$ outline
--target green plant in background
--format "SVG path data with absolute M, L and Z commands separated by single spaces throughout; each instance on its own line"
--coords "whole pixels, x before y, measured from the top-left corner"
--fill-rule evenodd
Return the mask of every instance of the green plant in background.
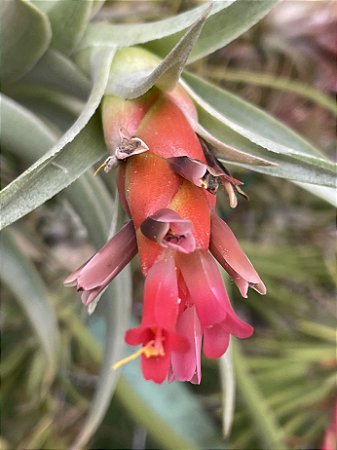
M 3 448 L 82 448 L 92 439 L 92 448 L 150 448 L 294 448 L 319 445 L 331 419 L 336 396 L 334 372 L 335 366 L 334 309 L 331 302 L 333 256 L 321 229 L 331 233 L 331 207 L 290 185 L 289 180 L 330 203 L 334 203 L 335 165 L 310 143 L 264 112 L 236 96 L 195 75 L 205 70 L 199 60 L 229 44 L 267 14 L 277 1 L 225 1 L 203 4 L 175 15 L 173 3 L 170 17 L 152 22 L 115 24 L 101 19 L 119 6 L 119 2 L 77 1 L 12 1 L 1 3 L 1 98 L 3 181 L 1 222 L 3 229 L 1 243 L 2 256 L 1 277 L 4 282 L 2 380 Z M 65 274 L 84 261 L 111 236 L 123 221 L 118 204 L 114 171 L 103 177 L 94 177 L 92 168 L 106 153 L 99 108 L 106 94 L 134 100 L 152 89 L 172 89 L 178 80 L 197 106 L 198 120 L 192 127 L 210 146 L 215 155 L 244 180 L 252 202 L 230 213 L 223 199 L 218 212 L 235 226 L 243 223 L 241 234 L 251 241 L 244 246 L 268 288 L 268 298 L 251 297 L 243 311 L 256 328 L 255 336 L 239 346 L 238 341 L 220 362 L 221 386 L 214 361 L 204 360 L 204 384 L 192 389 L 178 383 L 157 386 L 142 380 L 137 362 L 126 366 L 121 375 L 110 366 L 124 356 L 124 332 L 133 322 L 131 310 L 137 317 L 142 291 L 137 265 L 123 270 L 106 291 L 95 313 L 89 317 L 81 313 L 78 300 L 61 286 Z M 310 99 L 331 113 L 336 112 L 329 97 L 312 91 Z M 302 216 L 294 215 L 288 205 L 294 200 L 293 191 Z M 287 85 L 264 79 L 269 87 L 286 89 Z M 223 67 L 214 61 L 216 69 L 209 74 L 215 78 Z M 191 72 L 184 71 L 184 65 L 193 63 Z M 121 2 L 134 9 L 139 3 Z M 223 441 L 220 421 L 228 437 Z M 36 331 L 33 336 L 24 315 Z M 156 4 L 160 14 L 165 2 Z M 305 86 L 296 91 L 305 96 Z M 238 396 L 234 409 L 234 390 Z M 280 225 L 285 239 L 280 238 Z M 143 55 L 136 59 L 133 52 Z

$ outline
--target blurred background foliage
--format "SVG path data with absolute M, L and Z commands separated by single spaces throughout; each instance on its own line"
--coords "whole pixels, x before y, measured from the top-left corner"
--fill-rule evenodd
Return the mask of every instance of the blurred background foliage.
M 241 449 L 264 448 L 319 448 L 332 417 L 336 402 L 336 374 L 335 232 L 333 207 L 289 182 L 234 167 L 233 174 L 244 182 L 249 201 L 242 198 L 236 210 L 230 210 L 224 195 L 219 202 L 219 210 L 230 225 L 268 288 L 268 295 L 263 298 L 251 291 L 248 301 L 242 301 L 234 286 L 228 284 L 235 309 L 256 328 L 252 339 L 234 343 L 232 348 L 237 392 L 232 431 L 223 439 L 223 405 L 225 397 L 218 361 L 204 360 L 202 386 L 182 386 L 191 394 L 188 400 L 193 406 L 186 418 L 182 397 L 166 398 L 164 386 L 154 390 L 129 368 L 119 382 L 102 424 L 95 424 L 95 417 L 86 420 L 101 368 L 105 307 L 101 305 L 89 319 L 74 291 L 63 288 L 63 278 L 95 252 L 88 225 L 95 203 L 95 189 L 99 190 L 101 181 L 90 178 L 81 187 L 91 185 L 83 206 L 72 203 L 71 193 L 61 193 L 5 231 L 1 243 L 4 262 L 2 266 L 2 358 L 1 363 L 2 449 L 61 449 L 71 447 L 83 430 L 98 427 L 86 448 L 191 448 L 224 448 Z M 287 1 L 278 5 L 258 24 L 223 49 L 189 66 L 190 71 L 239 95 L 282 120 L 333 158 L 335 150 L 335 116 L 319 93 L 332 97 L 335 93 L 335 48 L 336 28 L 335 3 L 328 1 Z M 118 24 L 155 20 L 189 9 L 199 3 L 194 1 L 173 0 L 159 1 L 107 1 L 94 20 L 108 19 Z M 30 164 L 29 158 L 7 153 L 1 156 L 3 186 L 7 185 Z M 137 317 L 140 313 L 143 282 L 137 259 L 132 264 L 132 310 Z M 113 177 L 101 177 L 109 195 L 98 214 L 110 214 L 115 197 Z M 65 126 L 73 121 L 81 106 L 70 99 L 73 113 L 54 121 L 55 134 L 60 136 Z M 55 321 L 48 324 L 49 335 L 39 339 L 39 321 L 51 316 L 43 311 L 52 308 Z M 204 435 L 184 436 L 184 420 L 188 431 L 198 420 L 204 420 Z M 51 358 L 47 347 L 59 339 L 60 350 L 56 361 Z M 28 295 L 34 304 L 33 312 L 26 304 Z M 125 293 L 126 308 L 131 294 Z M 41 88 L 41 104 L 43 109 L 43 88 Z M 167 409 L 175 410 L 170 418 Z M 153 404 L 160 410 L 157 416 Z

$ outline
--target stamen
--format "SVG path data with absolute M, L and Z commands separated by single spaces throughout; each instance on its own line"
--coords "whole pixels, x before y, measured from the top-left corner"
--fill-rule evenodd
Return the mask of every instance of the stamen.
M 147 356 L 151 346 L 153 346 L 155 342 L 154 340 L 151 340 L 143 347 L 136 351 L 132 354 L 130 356 L 126 357 L 119 361 L 115 363 L 112 367 L 113 370 L 116 370 L 122 366 L 136 359 L 143 354 L 146 354 L 144 355 L 148 357 L 152 356 Z
M 101 171 L 102 167 L 103 169 L 106 165 L 106 159 L 96 170 L 94 173 L 94 177 L 95 176 Z
M 104 168 L 104 172 L 108 173 L 115 165 L 116 163 L 117 162 L 115 157 L 113 156 L 109 156 L 98 168 L 95 172 L 94 175 L 95 176 L 99 173 L 102 168 Z
M 236 208 L 236 207 L 238 203 L 236 195 L 233 187 L 231 183 L 229 182 L 224 182 L 223 184 L 227 192 L 229 199 L 231 209 L 232 208 Z
M 163 347 L 162 342 L 164 338 L 161 334 L 161 330 L 157 330 L 155 339 L 150 341 L 144 346 L 130 355 L 115 363 L 112 367 L 113 370 L 116 370 L 122 366 L 136 359 L 143 354 L 147 358 L 160 356 L 164 356 L 165 352 Z

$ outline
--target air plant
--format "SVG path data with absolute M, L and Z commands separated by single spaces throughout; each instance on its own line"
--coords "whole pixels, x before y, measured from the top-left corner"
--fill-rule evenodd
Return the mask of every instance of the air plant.
M 64 284 L 75 286 L 90 314 L 88 330 L 81 324 L 79 311 L 57 306 L 59 321 L 71 329 L 79 344 L 88 350 L 95 361 L 99 362 L 94 323 L 105 330 L 106 347 L 100 379 L 87 421 L 73 448 L 85 446 L 101 422 L 120 377 L 122 386 L 133 363 L 120 370 L 115 370 L 140 356 L 143 376 L 161 386 L 143 381 L 137 371 L 135 385 L 167 392 L 183 392 L 182 397 L 190 400 L 193 396 L 177 381 L 201 382 L 201 348 L 206 358 L 226 360 L 226 380 L 233 406 L 233 373 L 229 345 L 231 337 L 250 338 L 254 324 L 245 319 L 245 306 L 231 305 L 220 266 L 227 272 L 242 297 L 247 298 L 249 288 L 265 295 L 266 287 L 236 238 L 221 210 L 216 211 L 216 198 L 226 198 L 226 206 L 235 209 L 240 201 L 248 208 L 255 191 L 241 181 L 247 173 L 261 174 L 292 182 L 332 203 L 335 183 L 335 165 L 306 140 L 264 112 L 218 86 L 213 85 L 184 68 L 228 44 L 264 17 L 276 5 L 277 0 L 208 2 L 169 18 L 144 23 L 118 24 L 101 20 L 105 8 L 114 8 L 115 2 L 28 1 L 16 0 L 1 5 L 2 139 L 5 157 L 4 188 L 1 194 L 3 235 L 2 248 L 7 258 L 1 269 L 1 278 L 21 301 L 44 349 L 41 377 L 44 394 L 55 383 L 60 365 L 61 335 L 43 278 L 21 252 L 20 226 L 25 229 L 25 216 L 59 194 L 84 226 L 98 251 L 77 258 L 68 268 L 71 272 Z M 199 431 L 187 438 L 176 422 L 161 442 L 163 447 L 223 446 L 221 440 L 209 418 L 189 403 L 192 420 L 188 430 L 196 429 L 193 419 L 200 422 Z M 141 321 L 131 313 L 131 289 L 133 282 L 128 264 L 138 254 L 145 281 Z M 284 445 L 284 436 L 275 432 L 276 421 L 263 410 L 267 433 L 264 445 Z M 11 172 L 11 160 L 19 159 L 26 168 L 18 177 Z M 128 406 L 131 389 L 117 388 Z M 67 299 L 78 305 L 78 296 L 68 289 Z M 232 413 L 224 420 L 227 433 L 233 418 Z M 138 349 L 127 356 L 125 343 Z M 234 344 L 234 355 L 240 366 L 240 352 Z M 151 427 L 144 414 L 142 425 Z M 28 448 L 32 444 L 27 439 L 23 444 Z

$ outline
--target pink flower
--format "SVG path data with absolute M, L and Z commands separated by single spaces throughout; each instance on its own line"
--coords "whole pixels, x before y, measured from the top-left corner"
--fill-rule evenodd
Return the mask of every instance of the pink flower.
M 250 286 L 264 295 L 265 287 L 229 228 L 215 213 L 215 195 L 220 185 L 224 186 L 229 196 L 231 207 L 236 205 L 236 192 L 242 193 L 239 180 L 234 179 L 199 140 L 183 112 L 188 110 L 190 116 L 196 115 L 193 104 L 179 87 L 169 94 L 161 93 L 155 88 L 141 98 L 133 101 L 107 97 L 103 106 L 103 120 L 106 142 L 112 154 L 103 165 L 108 171 L 115 165 L 119 166 L 118 188 L 124 208 L 132 220 L 90 260 L 67 279 L 66 284 L 77 284 L 77 289 L 83 291 L 82 300 L 88 306 L 138 251 L 145 280 L 143 316 L 140 325 L 126 332 L 125 339 L 128 344 L 141 347 L 135 354 L 115 364 L 116 368 L 140 355 L 144 378 L 161 384 L 165 380 L 189 381 L 199 384 L 201 380 L 201 349 L 208 358 L 219 358 L 227 349 L 231 335 L 241 338 L 250 337 L 254 329 L 238 317 L 231 306 L 219 269 L 209 250 L 232 277 L 245 298 Z
M 88 305 L 96 299 L 97 297 L 131 260 L 137 254 L 137 247 L 134 229 L 132 221 L 130 221 L 111 239 L 91 258 L 83 265 L 65 279 L 64 284 L 67 286 L 76 286 L 77 290 L 82 292 L 82 300 L 83 304 Z

